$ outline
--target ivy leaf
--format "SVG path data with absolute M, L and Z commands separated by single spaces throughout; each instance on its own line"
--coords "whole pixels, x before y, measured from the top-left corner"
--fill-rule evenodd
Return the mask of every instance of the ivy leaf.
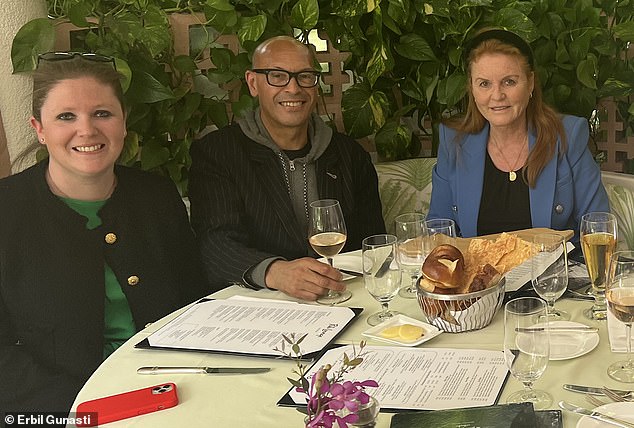
M 598 92 L 598 97 L 613 96 L 622 97 L 630 95 L 634 92 L 634 87 L 632 82 L 627 82 L 626 80 L 611 78 L 606 79 L 603 85 Z
M 11 57 L 13 65 L 13 73 L 17 73 L 34 70 L 37 65 L 37 54 L 53 50 L 55 35 L 55 31 L 52 24 L 52 21 L 46 18 L 38 18 L 28 22 L 19 29 L 13 40 L 11 51 Z
M 342 100 L 342 114 L 346 131 L 354 138 L 360 138 L 369 135 L 383 126 L 386 121 L 386 117 L 388 113 L 389 103 L 386 95 L 379 91 L 372 92 L 367 82 L 364 82 L 353 85 L 343 93 Z
M 411 138 L 411 131 L 406 127 L 392 120 L 390 121 L 378 131 L 375 137 L 375 142 L 377 153 L 381 158 L 382 160 L 389 161 L 409 158 L 408 145 Z
M 266 26 L 267 22 L 267 15 L 255 15 L 257 16 L 241 18 L 240 21 L 240 27 L 238 30 L 238 37 L 242 45 L 246 41 L 255 41 L 259 39 L 262 35 Z
M 291 11 L 290 24 L 294 27 L 304 30 L 309 30 L 315 27 L 318 21 L 319 15 L 319 6 L 317 0 L 299 0 L 293 7 Z
M 231 11 L 235 10 L 234 6 L 227 0 L 206 0 L 206 5 L 212 8 L 222 11 Z
M 150 170 L 158 167 L 164 164 L 168 161 L 170 157 L 170 153 L 168 148 L 164 147 L 159 143 L 152 140 L 144 143 L 141 152 L 141 166 L 143 170 Z
M 333 13 L 338 16 L 344 19 L 366 14 L 373 11 L 379 4 L 381 0 L 339 0 L 333 3 Z
M 401 37 L 398 43 L 394 45 L 395 51 L 400 55 L 406 58 L 417 61 L 433 61 L 437 60 L 430 45 L 421 35 L 411 33 L 413 34 L 407 34 Z
M 592 89 L 597 89 L 596 83 L 597 63 L 596 57 L 593 55 L 589 55 L 587 59 L 579 62 L 576 69 L 576 75 L 578 80 L 585 86 Z
M 255 102 L 253 98 L 244 94 L 240 96 L 238 101 L 230 103 L 232 107 L 232 112 L 238 117 L 243 117 L 246 112 L 254 108 Z
M 634 42 L 634 21 L 630 20 L 616 25 L 613 28 L 615 36 L 622 40 L 626 42 L 630 42 L 630 43 Z
M 175 69 L 182 72 L 194 72 L 197 68 L 196 64 L 190 56 L 186 55 L 179 55 L 174 58 L 173 64 Z
M 229 125 L 229 120 L 227 114 L 227 107 L 225 103 L 209 99 L 210 100 L 205 100 L 205 104 L 209 106 L 208 107 L 209 112 L 214 124 L 219 128 Z
M 391 52 L 387 43 L 383 38 L 382 31 L 382 11 L 378 6 L 372 15 L 373 15 L 373 23 L 376 33 L 372 39 L 371 54 L 366 67 L 366 75 L 371 86 L 373 86 L 377 79 L 387 71 L 393 69 L 394 61 Z
M 119 157 L 119 162 L 125 165 L 130 165 L 133 161 L 137 160 L 140 145 L 139 144 L 139 137 L 137 133 L 133 131 L 129 131 L 124 141 L 124 146 L 122 151 Z
M 80 28 L 87 27 L 91 25 L 85 18 L 91 14 L 90 6 L 82 2 L 78 2 L 70 6 L 68 13 L 68 17 L 72 24 Z
M 447 106 L 450 107 L 454 106 L 464 95 L 466 82 L 466 75 L 457 70 L 445 79 L 441 80 L 438 85 L 438 93 L 437 91 L 438 102 Z
M 214 66 L 218 69 L 223 71 L 230 70 L 232 61 L 233 53 L 232 51 L 226 48 L 212 48 L 210 51 L 211 59 Z
M 170 88 L 163 85 L 149 73 L 142 71 L 138 71 L 133 75 L 129 90 L 125 95 L 137 103 L 153 103 L 174 98 L 174 94 Z

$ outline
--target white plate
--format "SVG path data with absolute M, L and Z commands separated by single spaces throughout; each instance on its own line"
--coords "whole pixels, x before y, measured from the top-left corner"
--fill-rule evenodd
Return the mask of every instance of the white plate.
M 388 320 L 369 329 L 362 333 L 362 335 L 375 340 L 397 345 L 413 347 L 425 342 L 442 333 L 437 327 L 421 321 L 406 316 L 401 314 L 399 314 Z M 424 335 L 418 340 L 409 342 L 398 340 L 398 338 L 384 338 L 378 334 L 386 328 L 404 324 L 410 324 L 418 326 L 424 329 Z
M 335 255 L 333 259 L 333 264 L 335 268 L 348 270 L 360 273 L 362 275 L 363 272 L 362 267 L 362 260 L 360 251 L 357 251 L 349 253 Z M 356 277 L 354 276 L 343 273 L 343 280 L 348 280 Z M 327 263 L 325 258 L 317 259 L 323 263 Z
M 562 331 L 558 332 L 550 331 L 550 356 L 549 360 L 564 360 L 578 357 L 588 353 L 594 349 L 599 344 L 599 336 L 597 332 L 573 332 L 569 331 L 565 332 Z M 577 322 L 567 321 L 552 321 L 548 324 L 552 327 L 584 327 L 585 325 Z M 521 338 L 518 344 L 521 350 L 522 347 Z M 529 336 L 524 336 L 529 340 Z M 536 327 L 541 326 L 538 323 Z
M 613 416 L 630 422 L 634 422 L 634 402 L 615 402 L 596 407 L 595 410 L 610 416 Z M 577 423 L 576 428 L 614 428 L 615 425 L 605 423 L 591 418 L 587 416 L 583 416 Z

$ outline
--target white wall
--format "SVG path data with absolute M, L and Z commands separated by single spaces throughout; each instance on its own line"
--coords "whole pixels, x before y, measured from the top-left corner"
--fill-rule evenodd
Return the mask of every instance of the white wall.
M 0 0 L 0 46 L 0 79 L 2 90 L 0 90 L 0 109 L 7 139 L 9 155 L 12 161 L 19 152 L 36 138 L 28 122 L 30 116 L 32 83 L 29 75 L 12 75 L 13 68 L 11 61 L 11 45 L 15 35 L 22 25 L 32 19 L 40 17 L 46 17 L 46 0 Z M 16 169 L 24 169 L 28 164 L 16 165 L 13 172 L 17 172 Z

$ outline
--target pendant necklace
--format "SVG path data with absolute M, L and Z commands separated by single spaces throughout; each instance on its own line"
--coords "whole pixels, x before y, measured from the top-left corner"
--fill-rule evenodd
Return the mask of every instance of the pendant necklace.
M 493 142 L 496 148 L 502 157 L 502 158 L 506 164 L 508 169 L 509 169 L 508 173 L 508 177 L 510 182 L 514 182 L 517 178 L 517 172 L 516 174 L 518 163 L 523 153 L 523 146 L 527 143 L 528 137 L 527 133 L 524 138 L 524 143 L 523 141 L 522 147 L 513 165 L 510 164 L 507 159 L 503 152 L 500 148 L 497 142 L 497 139 L 491 135 L 491 139 Z

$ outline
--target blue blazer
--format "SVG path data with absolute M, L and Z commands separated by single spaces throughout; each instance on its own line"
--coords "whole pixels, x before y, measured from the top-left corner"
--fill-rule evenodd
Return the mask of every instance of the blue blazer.
M 535 188 L 529 188 L 532 227 L 544 227 L 560 230 L 570 229 L 575 231 L 574 242 L 578 241 L 580 218 L 584 213 L 598 211 L 609 212 L 609 204 L 607 194 L 601 182 L 600 170 L 587 147 L 589 133 L 587 121 L 579 117 L 564 115 L 562 119 L 567 137 L 567 152 L 562 156 L 554 156 L 543 170 L 537 180 Z M 484 168 L 489 127 L 488 122 L 480 133 L 464 135 L 461 140 L 456 140 L 456 131 L 443 125 L 440 126 L 440 140 L 437 163 L 432 174 L 432 193 L 428 218 L 453 218 L 462 237 L 477 236 L 477 226 L 484 176 Z M 529 135 L 529 149 L 533 148 L 536 136 L 532 131 Z M 559 140 L 555 152 L 559 152 Z

